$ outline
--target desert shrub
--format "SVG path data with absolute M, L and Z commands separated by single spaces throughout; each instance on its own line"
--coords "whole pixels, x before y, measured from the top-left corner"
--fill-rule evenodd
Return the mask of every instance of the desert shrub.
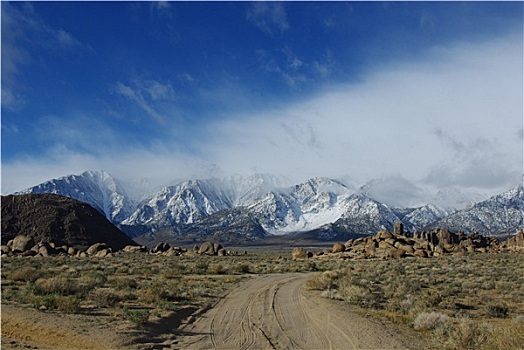
M 164 285 L 158 283 L 154 283 L 138 290 L 137 293 L 139 300 L 149 304 L 154 304 L 164 300 L 168 299 L 171 293 L 166 289 Z
M 344 300 L 342 296 L 338 291 L 337 289 L 327 289 L 321 292 L 321 296 L 325 298 L 332 299 L 340 300 Z
M 524 314 L 518 314 L 520 315 L 516 315 L 513 319 L 514 322 L 516 323 L 520 323 L 524 324 Z
M 411 294 L 407 294 L 404 299 L 401 300 L 398 304 L 398 310 L 402 312 L 403 314 L 407 314 L 415 305 L 416 300 L 414 296 Z
M 308 261 L 306 264 L 308 272 L 309 271 L 319 271 L 319 268 L 316 263 L 312 261 Z
M 14 271 L 13 272 L 10 277 L 13 281 L 30 282 L 34 282 L 39 278 L 42 276 L 42 272 L 33 267 L 27 266 Z
M 436 328 L 436 327 L 450 322 L 450 318 L 446 315 L 441 313 L 435 312 L 423 312 L 418 314 L 414 321 L 414 329 L 419 330 L 428 330 Z
M 456 324 L 449 322 L 443 323 L 436 327 L 433 332 L 433 339 L 435 348 L 448 350 L 454 350 L 458 349 L 465 350 L 474 350 L 481 349 L 486 345 L 489 335 L 489 333 L 486 326 L 467 318 L 463 318 Z
M 206 274 L 208 270 L 209 264 L 210 263 L 204 260 L 201 260 L 195 263 L 195 273 L 200 274 Z
M 249 264 L 245 263 L 235 264 L 231 269 L 231 272 L 239 274 L 250 273 L 250 269 L 251 271 Z
M 83 275 L 82 277 L 87 283 L 87 281 L 95 287 L 99 287 L 104 285 L 107 281 L 107 277 L 105 273 L 98 271 L 91 271 L 84 277 Z
M 212 274 L 222 274 L 226 273 L 226 270 L 222 264 L 214 264 L 209 267 L 208 272 Z
M 42 278 L 38 279 L 35 283 L 37 287 L 35 290 L 36 294 L 48 294 L 69 295 L 74 294 L 78 292 L 78 285 L 75 284 L 71 278 L 60 276 L 55 277 L 47 278 Z
M 116 277 L 112 282 L 112 286 L 113 284 L 117 289 L 122 290 L 133 290 L 137 289 L 139 285 L 135 278 L 120 277 Z
M 57 298 L 56 294 L 46 294 L 48 295 L 37 296 L 33 296 L 31 299 L 31 303 L 34 308 L 40 309 L 44 308 L 45 309 L 51 310 L 56 309 L 57 305 L 56 296 Z
M 332 272 L 324 272 L 322 273 L 315 273 L 309 278 L 307 280 L 305 285 L 307 289 L 314 290 L 325 290 L 332 289 L 337 287 L 335 282 L 336 274 Z
M 521 350 L 524 343 L 524 322 L 519 323 L 514 320 L 509 321 L 505 321 L 493 323 L 490 323 L 488 340 L 485 348 L 488 349 Z
M 508 312 L 509 310 L 507 306 L 499 304 L 494 304 L 492 303 L 485 306 L 485 314 L 487 317 L 496 318 L 505 318 L 508 316 Z
M 99 288 L 94 290 L 89 294 L 88 298 L 93 302 L 94 302 L 97 307 L 112 307 L 119 303 L 123 299 L 120 295 L 113 290 L 109 288 Z
M 59 295 L 55 297 L 56 309 L 59 311 L 67 313 L 76 313 L 80 310 L 80 306 L 81 300 L 78 296 L 74 295 L 67 295 L 65 296 Z
M 123 308 L 123 317 L 128 320 L 135 324 L 140 325 L 146 324 L 148 322 L 150 315 L 150 310 L 146 309 L 131 309 L 127 307 Z

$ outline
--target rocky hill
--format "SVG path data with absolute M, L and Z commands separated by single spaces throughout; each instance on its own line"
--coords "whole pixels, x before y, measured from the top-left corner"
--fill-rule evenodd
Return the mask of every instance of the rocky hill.
M 87 204 L 74 199 L 54 194 L 27 194 L 23 195 L 1 196 L 1 241 L 3 246 L 20 234 L 33 238 L 35 242 L 45 241 L 77 248 L 78 249 L 85 249 L 95 243 L 101 242 L 106 244 L 115 251 L 121 249 L 127 245 L 136 245 L 136 243 L 111 223 L 98 211 Z

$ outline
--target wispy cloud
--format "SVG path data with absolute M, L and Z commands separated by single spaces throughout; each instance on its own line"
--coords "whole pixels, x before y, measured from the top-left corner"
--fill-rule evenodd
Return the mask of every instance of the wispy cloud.
M 215 174 L 247 173 L 253 170 L 281 174 L 296 182 L 315 176 L 342 177 L 346 175 L 364 180 L 398 174 L 384 184 L 384 194 L 391 198 L 402 195 L 407 200 L 416 199 L 422 186 L 439 188 L 449 186 L 475 187 L 490 192 L 507 189 L 521 178 L 523 157 L 522 142 L 522 32 L 514 36 L 473 44 L 457 44 L 432 50 L 425 57 L 407 62 L 391 63 L 367 74 L 357 83 L 330 86 L 317 94 L 288 104 L 256 111 L 244 100 L 242 110 L 237 109 L 225 118 L 201 121 L 198 131 L 182 144 L 172 138 L 143 145 L 101 154 L 88 150 L 72 150 L 67 147 L 69 141 L 63 140 L 64 147 L 45 157 L 3 164 L 2 171 L 10 182 L 9 188 L 20 189 L 47 179 L 88 168 L 106 170 L 118 176 L 138 172 L 138 176 L 157 177 L 157 181 L 188 176 L 206 177 Z M 114 91 L 142 108 L 151 117 L 165 119 L 162 129 L 178 128 L 171 121 L 160 116 L 155 103 L 177 98 L 168 81 L 136 80 L 115 84 Z M 215 87 L 217 96 L 224 100 L 233 96 L 250 96 L 240 91 Z M 98 143 L 102 147 L 108 142 L 101 139 Z
M 287 19 L 287 15 L 283 4 L 279 2 L 252 2 L 246 14 L 246 19 L 249 21 L 254 23 L 261 31 L 270 36 L 273 36 L 280 33 L 280 34 L 290 28 Z
M 139 107 L 146 112 L 149 117 L 160 123 L 165 122 L 165 117 L 160 114 L 154 107 L 154 103 L 158 101 L 174 101 L 176 98 L 175 91 L 170 83 L 163 83 L 150 79 L 141 80 L 136 79 L 130 84 L 126 84 L 119 82 L 115 85 L 113 91 L 135 103 Z
M 465 44 L 434 50 L 427 59 L 403 63 L 392 63 L 369 75 L 359 83 L 332 87 L 315 97 L 297 102 L 282 109 L 265 111 L 221 122 L 211 127 L 214 135 L 207 146 L 207 151 L 217 163 L 239 172 L 244 167 L 265 168 L 268 172 L 284 173 L 292 179 L 321 175 L 330 176 L 349 174 L 365 179 L 395 173 L 416 181 L 431 178 L 448 178 L 445 183 L 431 183 L 437 186 L 455 184 L 464 186 L 470 178 L 470 185 L 485 188 L 508 186 L 517 173 L 522 172 L 522 146 L 515 137 L 509 137 L 522 127 L 522 91 L 521 64 L 517 63 L 522 57 L 521 47 L 512 45 L 520 38 L 512 37 L 473 45 Z
M 44 22 L 34 11 L 30 3 L 26 3 L 22 6 L 14 6 L 7 2 L 3 2 L 1 7 L 2 15 L 2 48 L 1 52 L 2 64 L 2 93 L 5 98 L 2 102 L 3 106 L 14 109 L 23 103 L 24 97 L 18 82 L 24 66 L 43 60 L 43 56 L 33 57 L 29 54 L 31 48 L 44 48 L 50 55 L 71 54 L 92 51 L 91 47 L 82 43 L 70 33 L 60 28 L 53 27 Z

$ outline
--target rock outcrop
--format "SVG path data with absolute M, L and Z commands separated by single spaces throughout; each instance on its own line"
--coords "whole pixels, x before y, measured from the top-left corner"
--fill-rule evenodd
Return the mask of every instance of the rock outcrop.
M 384 229 L 372 236 L 350 239 L 343 245 L 344 249 L 340 249 L 341 243 L 335 243 L 332 251 L 326 250 L 316 253 L 315 256 L 319 258 L 328 258 L 332 256 L 355 259 L 379 258 L 390 259 L 398 259 L 406 257 L 418 257 L 423 258 L 436 257 L 448 254 L 465 254 L 491 252 L 524 252 L 524 232 L 520 231 L 505 242 L 500 242 L 496 237 L 485 237 L 476 232 L 466 236 L 465 232 L 454 233 L 445 228 L 439 228 L 429 232 L 404 232 L 401 222 L 394 225 L 394 233 Z M 295 248 L 292 254 L 294 260 L 303 258 L 305 251 L 301 248 Z

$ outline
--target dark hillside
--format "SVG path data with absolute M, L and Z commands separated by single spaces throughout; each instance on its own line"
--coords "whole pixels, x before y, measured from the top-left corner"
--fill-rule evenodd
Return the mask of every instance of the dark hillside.
M 74 199 L 54 194 L 29 194 L 25 195 L 10 195 L 1 197 L 1 240 L 2 246 L 18 235 L 32 236 L 36 242 L 43 241 L 54 242 L 57 246 L 65 245 L 77 248 L 84 249 L 97 242 L 107 243 L 114 250 L 118 250 L 128 245 L 136 245 L 136 243 L 112 224 L 99 212 L 87 204 Z

